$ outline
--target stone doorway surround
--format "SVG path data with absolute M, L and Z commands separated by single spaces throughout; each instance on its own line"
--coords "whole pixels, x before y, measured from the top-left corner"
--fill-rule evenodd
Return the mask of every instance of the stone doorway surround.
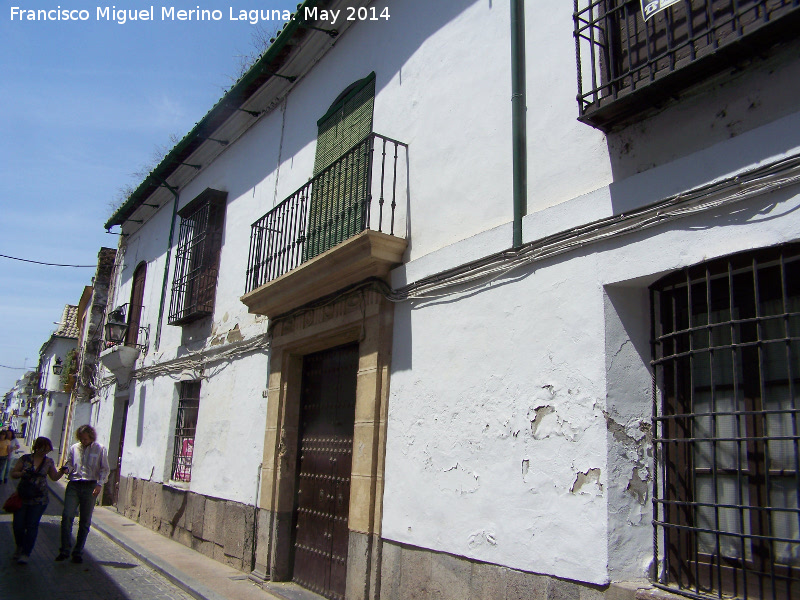
M 377 599 L 379 591 L 380 542 L 386 426 L 393 319 L 393 304 L 368 284 L 332 299 L 324 305 L 300 311 L 274 321 L 270 357 L 267 415 L 258 510 L 258 532 L 256 542 L 255 566 L 251 577 L 258 580 L 287 581 L 291 579 L 293 529 L 302 367 L 304 355 L 355 342 L 359 344 L 350 504 L 348 521 L 349 533 L 346 598 L 350 600 Z

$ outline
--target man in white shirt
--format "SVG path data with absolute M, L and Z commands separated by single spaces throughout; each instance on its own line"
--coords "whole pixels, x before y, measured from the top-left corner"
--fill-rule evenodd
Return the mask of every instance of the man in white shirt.
M 61 525 L 61 548 L 55 561 L 62 561 L 72 555 L 72 563 L 83 563 L 83 550 L 90 528 L 96 498 L 99 494 L 110 473 L 106 449 L 96 441 L 96 431 L 90 425 L 81 425 L 75 434 L 79 442 L 71 446 L 67 454 L 67 459 L 61 470 L 68 473 L 69 482 L 66 487 Z M 72 528 L 75 515 L 79 509 L 79 527 L 74 548 L 72 544 Z

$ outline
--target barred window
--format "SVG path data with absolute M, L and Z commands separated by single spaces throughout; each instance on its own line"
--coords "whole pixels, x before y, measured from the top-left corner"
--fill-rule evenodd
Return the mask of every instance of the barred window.
M 179 212 L 181 219 L 169 317 L 169 323 L 173 325 L 182 325 L 212 314 L 215 298 L 225 209 L 226 193 L 217 190 L 207 189 Z
M 790 244 L 704 263 L 665 277 L 651 287 L 656 393 L 654 401 L 657 460 L 655 516 L 656 560 L 661 562 L 659 584 L 697 597 L 796 598 L 800 593 L 800 418 L 800 244 Z
M 171 473 L 171 479 L 175 481 L 190 482 L 191 477 L 193 450 L 199 410 L 200 384 L 199 380 L 180 383 L 180 392 L 175 431 L 173 457 Z
M 575 0 L 575 34 L 579 73 L 580 119 L 602 128 L 607 128 L 630 115 L 663 102 L 678 91 L 742 60 L 750 58 L 777 42 L 794 37 L 800 15 L 800 4 L 795 0 L 679 0 L 644 21 L 641 0 Z

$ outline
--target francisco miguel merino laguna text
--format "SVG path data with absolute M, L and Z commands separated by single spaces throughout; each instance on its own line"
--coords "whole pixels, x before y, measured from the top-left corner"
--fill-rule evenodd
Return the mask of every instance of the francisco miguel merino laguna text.
M 11 6 L 10 21 L 88 21 L 91 17 L 90 11 L 85 9 L 69 9 L 58 6 L 54 9 L 28 9 Z M 119 9 L 114 6 L 96 7 L 95 21 L 112 21 L 122 24 L 131 21 L 154 21 L 157 14 L 152 5 L 147 9 Z M 160 12 L 161 21 L 219 21 L 223 19 L 223 12 L 218 9 L 202 9 L 198 6 L 194 9 L 185 10 L 172 7 L 162 6 Z M 292 13 L 288 10 L 268 9 L 238 10 L 228 7 L 228 21 L 245 21 L 255 25 L 262 21 L 288 21 L 292 19 Z M 377 8 L 356 8 L 348 7 L 347 14 L 342 15 L 347 20 L 389 20 L 388 6 L 379 13 Z M 328 21 L 331 25 L 336 22 L 342 10 L 322 10 L 315 7 L 306 7 L 304 17 L 305 21 Z

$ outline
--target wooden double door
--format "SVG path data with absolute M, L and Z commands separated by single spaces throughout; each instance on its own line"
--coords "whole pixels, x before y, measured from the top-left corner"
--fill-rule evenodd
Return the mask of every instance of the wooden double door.
M 351 344 L 304 357 L 303 364 L 296 494 L 293 581 L 331 600 L 343 600 L 345 596 L 349 534 L 348 523 L 358 360 L 358 344 Z

